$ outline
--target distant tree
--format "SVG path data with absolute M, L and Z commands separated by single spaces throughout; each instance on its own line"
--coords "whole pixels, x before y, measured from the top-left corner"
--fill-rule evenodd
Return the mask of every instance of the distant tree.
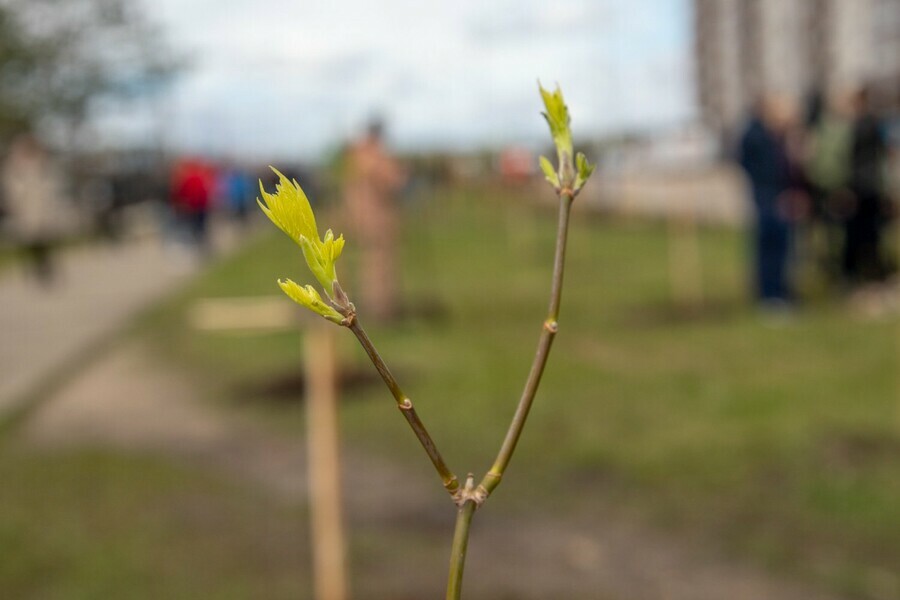
M 83 124 L 93 103 L 101 99 L 140 97 L 159 89 L 177 70 L 179 62 L 164 43 L 157 26 L 147 19 L 137 2 L 129 0 L 0 0 L 0 145 L 19 131 L 36 128 L 49 122 L 74 132 Z

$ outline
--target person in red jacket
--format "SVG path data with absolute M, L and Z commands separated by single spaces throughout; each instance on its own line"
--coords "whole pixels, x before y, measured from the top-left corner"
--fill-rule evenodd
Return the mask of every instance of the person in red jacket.
M 171 205 L 177 220 L 189 234 L 189 238 L 202 253 L 208 249 L 208 220 L 215 180 L 212 168 L 200 159 L 185 159 L 175 164 L 173 169 L 170 196 Z

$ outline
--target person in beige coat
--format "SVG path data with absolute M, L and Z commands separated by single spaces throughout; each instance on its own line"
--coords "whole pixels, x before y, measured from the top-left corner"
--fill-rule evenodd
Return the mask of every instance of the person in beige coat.
M 45 150 L 37 139 L 29 134 L 23 134 L 12 142 L 0 173 L 0 179 L 7 215 L 6 226 L 15 244 L 26 254 L 28 268 L 41 283 L 48 283 L 53 279 L 54 269 L 52 258 L 53 249 L 62 233 L 65 224 L 64 207 L 60 201 L 61 187 L 60 176 Z
M 363 138 L 350 146 L 347 158 L 345 192 L 345 206 L 348 223 L 361 249 L 360 276 L 362 303 L 366 314 L 383 321 L 396 317 L 398 313 L 398 250 L 400 217 L 395 196 L 405 183 L 407 176 L 399 162 L 389 153 L 382 140 L 382 123 L 373 123 Z

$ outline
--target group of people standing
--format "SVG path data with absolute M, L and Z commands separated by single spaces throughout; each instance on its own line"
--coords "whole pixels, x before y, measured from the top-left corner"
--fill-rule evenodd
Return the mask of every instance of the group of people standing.
M 257 193 L 256 178 L 250 171 L 229 163 L 216 164 L 209 160 L 188 157 L 180 159 L 173 164 L 169 184 L 169 207 L 172 220 L 172 233 L 191 244 L 202 256 L 209 252 L 208 227 L 210 215 L 214 209 L 223 209 L 230 218 L 241 224 L 246 223 L 252 203 Z
M 830 281 L 848 290 L 887 279 L 892 269 L 892 263 L 883 247 L 884 232 L 893 214 L 886 177 L 889 150 L 885 125 L 872 109 L 869 91 L 863 89 L 850 94 L 835 94 L 828 98 L 813 97 L 804 119 L 786 98 L 768 94 L 757 101 L 739 142 L 738 160 L 749 180 L 753 207 L 753 247 L 755 258 L 755 286 L 758 299 L 766 306 L 788 307 L 797 294 L 792 275 L 795 270 L 798 243 L 804 244 Z

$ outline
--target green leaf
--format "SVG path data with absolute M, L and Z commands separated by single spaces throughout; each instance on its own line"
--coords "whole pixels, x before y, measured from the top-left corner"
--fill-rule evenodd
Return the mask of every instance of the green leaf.
M 274 167 L 270 167 L 279 178 L 276 188 L 275 194 L 269 194 L 264 190 L 261 180 L 259 183 L 261 195 L 265 203 L 258 198 L 258 203 L 268 218 L 298 244 L 301 237 L 318 240 L 316 221 L 307 197 L 296 181 L 292 181 Z
M 579 152 L 576 157 L 576 167 L 577 173 L 574 188 L 574 192 L 580 190 L 595 170 L 596 165 L 590 164 L 583 153 Z
M 300 236 L 300 244 L 304 257 L 306 263 L 309 269 L 326 291 L 330 288 L 334 279 L 334 273 L 333 262 L 329 265 L 326 261 L 320 245 L 316 244 L 304 236 Z
M 552 93 L 539 84 L 539 88 L 545 108 L 543 115 L 549 126 L 552 138 L 557 149 L 560 163 L 560 172 L 565 174 L 567 166 L 571 166 L 571 162 L 573 154 L 573 147 L 570 126 L 570 116 L 559 86 Z
M 331 306 L 325 303 L 317 291 L 311 285 L 302 286 L 289 279 L 283 280 L 279 279 L 278 284 L 285 293 L 293 300 L 302 306 L 337 324 L 342 324 L 344 317 Z
M 328 261 L 333 265 L 341 255 L 345 241 L 342 235 L 335 239 L 332 230 L 328 229 L 326 232 L 323 244 L 323 254 Z
M 545 156 L 540 156 L 539 161 L 541 169 L 544 174 L 546 179 L 555 189 L 559 189 L 559 180 L 558 175 L 551 163 Z

